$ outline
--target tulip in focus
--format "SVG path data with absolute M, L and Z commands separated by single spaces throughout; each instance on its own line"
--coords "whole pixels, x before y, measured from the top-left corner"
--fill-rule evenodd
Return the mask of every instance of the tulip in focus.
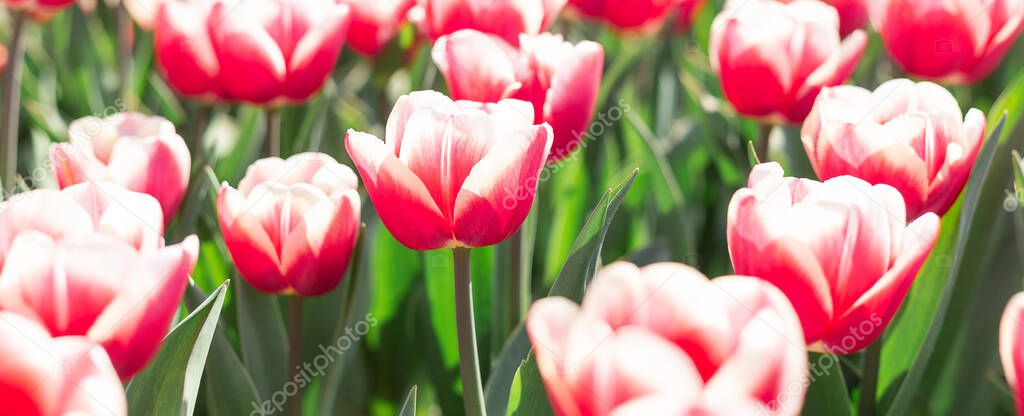
M 959 105 L 951 93 L 936 84 L 899 79 L 886 82 L 873 92 L 854 86 L 842 86 L 824 89 L 817 100 L 814 109 L 803 125 L 802 139 L 812 165 L 821 180 L 850 174 L 873 184 L 888 184 L 901 192 L 907 208 L 907 218 L 913 219 L 928 211 L 942 216 L 956 200 L 967 181 L 984 138 L 986 127 L 986 117 L 979 109 L 971 109 L 964 118 Z
M 72 122 L 69 128 L 70 142 L 53 145 L 50 151 L 51 162 L 59 185 L 63 188 L 83 182 L 108 181 L 125 187 L 130 190 L 151 195 L 160 202 L 166 223 L 170 223 L 178 209 L 189 181 L 191 156 L 183 138 L 177 134 L 172 123 L 160 116 L 148 116 L 130 112 L 116 114 L 107 118 L 87 117 Z
M 3 404 L 4 414 L 13 415 L 55 416 L 70 415 L 101 415 L 120 416 L 127 415 L 127 406 L 124 389 L 109 359 L 101 348 L 95 348 L 94 344 L 84 337 L 64 337 L 52 338 L 43 327 L 30 319 L 4 310 L 0 315 L 0 355 L 6 358 L 0 362 L 0 400 Z
M 866 347 L 880 336 L 901 305 L 920 268 L 934 246 L 939 230 L 939 219 L 934 213 L 926 213 L 908 225 L 905 220 L 905 205 L 899 191 L 887 185 L 872 185 L 856 177 L 842 176 L 819 182 L 806 179 L 785 178 L 781 167 L 775 163 L 756 165 L 750 175 L 748 187 L 735 192 L 729 207 L 727 237 L 734 270 L 739 274 L 759 277 L 778 286 L 793 304 L 802 322 L 806 343 L 816 350 L 839 354 L 852 354 Z
M 567 156 L 581 144 L 593 114 L 602 77 L 604 56 L 602 45 L 585 40 L 576 45 L 564 41 L 560 35 L 546 33 L 534 36 L 521 35 L 518 48 L 505 42 L 499 37 L 472 30 L 464 30 L 438 39 L 433 48 L 433 59 L 444 75 L 453 99 L 494 103 L 506 98 L 519 99 L 533 103 L 535 124 L 549 123 L 555 136 L 548 160 L 557 161 Z
M 681 0 L 677 8 L 677 12 L 675 20 L 675 29 L 680 32 L 688 30 L 705 5 L 705 0 Z
M 969 0 L 947 1 L 923 0 L 874 0 L 871 6 L 871 19 L 883 42 L 893 59 L 912 76 L 957 84 L 970 84 L 984 79 L 996 68 L 1024 29 L 1024 2 L 1017 0 Z
M 305 101 L 321 89 L 334 67 L 343 45 L 349 24 L 349 6 L 330 0 L 188 0 L 162 2 L 157 13 L 154 34 L 157 66 L 170 85 L 180 94 L 199 99 L 235 101 L 271 106 Z
M 418 0 L 418 4 L 424 14 L 421 24 L 424 30 L 433 40 L 463 29 L 472 29 L 496 35 L 513 45 L 518 43 L 520 34 L 536 35 L 548 29 L 557 18 L 567 0 Z
M 808 114 L 821 88 L 842 84 L 850 77 L 865 48 L 867 38 L 863 31 L 858 30 L 843 40 L 839 37 L 839 18 L 835 9 L 821 2 L 810 0 L 796 0 L 786 5 L 775 1 L 730 3 L 715 19 L 712 25 L 710 52 L 713 68 L 719 77 L 724 95 L 741 115 L 773 123 L 801 123 Z
M 1018 293 L 1011 298 L 1006 307 L 999 326 L 999 352 L 1005 376 L 1015 399 L 1018 415 L 1024 415 L 1024 385 L 1021 384 L 1024 378 L 1024 337 L 1024 293 Z
M 616 28 L 623 30 L 634 30 L 643 31 L 654 30 L 663 23 L 668 14 L 680 6 L 681 0 L 570 0 L 569 3 L 581 14 L 588 17 L 601 20 Z M 686 2 L 692 2 L 688 0 L 682 0 Z
M 562 297 L 539 299 L 530 310 L 525 324 L 554 413 L 561 416 L 632 415 L 687 415 L 710 414 L 733 415 L 799 415 L 806 389 L 807 358 L 798 317 L 782 292 L 760 279 L 740 276 L 723 277 L 710 281 L 698 271 L 678 263 L 661 263 L 638 269 L 634 264 L 618 262 L 599 271 L 580 306 Z
M 341 3 L 349 5 L 351 10 L 351 20 L 347 37 L 350 48 L 368 57 L 376 56 L 396 35 L 410 10 L 415 4 L 417 0 L 337 0 Z
M 360 200 L 357 190 L 357 178 L 350 168 L 321 153 L 305 153 L 295 155 L 286 160 L 271 158 L 259 160 L 249 167 L 237 190 L 225 184 L 221 188 L 217 203 L 220 228 L 233 259 L 242 276 L 256 289 L 269 293 L 317 296 L 333 290 L 341 280 L 349 263 L 360 226 Z
M 455 102 L 442 94 L 432 91 L 420 91 L 400 98 L 388 119 L 384 142 L 369 134 L 349 130 L 345 146 L 359 171 L 371 199 L 383 223 L 399 242 L 415 250 L 490 246 L 505 240 L 521 226 L 532 206 L 540 174 L 551 147 L 552 133 L 549 124 L 533 125 L 533 108 L 529 103 L 517 100 L 503 100 L 497 103 Z

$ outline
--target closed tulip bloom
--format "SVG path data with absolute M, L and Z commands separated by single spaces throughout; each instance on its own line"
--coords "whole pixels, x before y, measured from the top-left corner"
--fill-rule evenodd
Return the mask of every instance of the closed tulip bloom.
M 710 51 L 712 66 L 719 78 L 725 96 L 741 115 L 774 123 L 801 123 L 808 114 L 821 88 L 842 84 L 850 77 L 865 48 L 866 37 L 863 31 L 856 31 L 842 41 L 839 35 L 839 18 L 834 8 L 818 1 L 797 0 L 787 4 L 771 1 L 742 2 L 734 6 L 727 6 L 715 19 L 712 25 Z
M 721 277 L 711 281 L 696 270 L 678 263 L 660 263 L 638 269 L 634 264 L 617 262 L 599 271 L 580 306 L 562 297 L 542 298 L 531 307 L 525 324 L 541 376 L 557 416 L 636 415 L 732 415 L 747 414 L 798 415 L 806 390 L 807 357 L 798 317 L 784 295 L 777 288 L 757 278 L 737 276 Z
M 349 6 L 330 0 L 189 0 L 162 2 L 159 6 L 154 37 L 158 67 L 171 86 L 180 94 L 199 99 L 237 101 L 270 106 L 305 101 L 320 90 L 333 69 L 342 48 L 349 25 Z
M 736 273 L 759 277 L 776 285 L 786 294 L 800 316 L 807 344 L 816 350 L 840 354 L 852 354 L 866 347 L 881 334 L 901 305 L 920 268 L 934 246 L 939 230 L 939 218 L 928 212 L 907 225 L 905 218 L 905 205 L 899 192 L 887 185 L 872 185 L 855 177 L 844 176 L 818 182 L 806 179 L 784 178 L 782 168 L 775 163 L 757 165 L 750 175 L 749 186 L 736 192 L 729 206 L 727 235 L 732 263 Z
M 569 2 L 580 14 L 592 18 L 599 19 L 616 28 L 624 30 L 634 30 L 645 31 L 655 29 L 661 25 L 670 12 L 680 5 L 681 0 L 570 0 Z
M 405 20 L 409 11 L 415 4 L 416 0 L 339 0 L 339 2 L 350 6 L 351 12 L 351 20 L 347 37 L 349 45 L 355 51 L 363 55 L 371 57 L 376 56 L 394 37 Z
M 84 182 L 105 181 L 115 183 L 133 191 L 149 194 L 160 202 L 166 223 L 170 223 L 178 209 L 189 181 L 191 156 L 183 138 L 176 133 L 172 123 L 160 116 L 147 116 L 136 113 L 120 113 L 106 118 L 88 117 L 76 120 L 69 127 L 70 142 L 52 145 L 50 152 L 51 161 L 58 184 L 63 188 Z
M 549 123 L 555 136 L 548 161 L 557 161 L 567 156 L 580 145 L 587 133 L 594 110 L 603 72 L 604 53 L 600 44 L 584 40 L 576 45 L 564 41 L 560 35 L 546 33 L 534 36 L 521 34 L 518 48 L 505 42 L 499 37 L 472 30 L 464 30 L 438 39 L 433 48 L 433 59 L 445 76 L 451 95 L 455 99 L 494 103 L 506 98 L 519 99 L 533 103 L 535 124 Z
M 127 415 L 127 407 L 124 389 L 104 350 L 83 337 L 64 337 L 54 338 L 41 326 L 30 319 L 8 311 L 1 311 L 0 319 L 0 354 L 7 359 L 0 360 L 0 398 L 5 414 L 27 416 L 100 415 L 120 416 Z
M 44 232 L 29 230 L 17 235 L 7 252 L 7 259 L 0 274 L 0 309 L 12 311 L 37 320 L 54 336 L 84 336 L 101 345 L 107 352 L 122 379 L 128 379 L 142 369 L 156 353 L 162 340 L 168 332 L 198 255 L 198 241 L 193 235 L 180 244 L 156 250 L 141 252 L 121 240 L 102 234 L 95 234 L 55 239 Z
M 965 0 L 945 1 L 923 0 L 877 0 L 872 3 L 870 10 L 872 22 L 893 59 L 910 74 L 917 77 L 957 84 L 970 84 L 987 77 L 998 65 L 1024 29 L 1024 3 L 1019 0 Z
M 873 184 L 887 184 L 899 190 L 905 202 L 908 218 L 915 218 L 928 211 L 942 216 L 959 196 L 970 174 L 984 138 L 986 127 L 986 117 L 979 109 L 971 109 L 965 117 L 952 94 L 937 84 L 900 79 L 886 82 L 873 92 L 854 86 L 843 86 L 823 90 L 803 127 L 802 139 L 812 165 L 821 180 L 849 174 Z
M 557 18 L 567 0 L 417 0 L 423 12 L 423 20 L 421 25 L 426 33 L 434 40 L 462 29 L 472 29 L 496 35 L 513 45 L 518 43 L 520 34 L 538 34 L 548 29 Z
M 269 293 L 317 296 L 333 290 L 341 280 L 349 263 L 360 226 L 360 200 L 357 190 L 357 178 L 350 168 L 321 153 L 302 153 L 286 159 L 270 158 L 257 161 L 249 167 L 237 190 L 224 183 L 216 202 L 221 231 L 240 274 L 256 289 Z
M 531 104 L 517 100 L 505 100 L 492 104 L 462 101 L 456 102 L 435 91 L 420 91 L 399 98 L 388 120 L 384 142 L 369 134 L 349 130 L 346 140 L 346 148 L 364 181 L 367 192 L 384 224 L 399 242 L 415 250 L 490 246 L 505 240 L 521 226 L 533 204 L 539 177 L 552 144 L 552 132 L 548 124 L 532 125 L 534 118 Z
M 1024 415 L 1024 371 L 1024 337 L 1024 293 L 1018 293 L 1011 298 L 1006 307 L 1001 320 L 999 330 L 999 352 L 1005 376 L 1015 400 L 1018 415 Z

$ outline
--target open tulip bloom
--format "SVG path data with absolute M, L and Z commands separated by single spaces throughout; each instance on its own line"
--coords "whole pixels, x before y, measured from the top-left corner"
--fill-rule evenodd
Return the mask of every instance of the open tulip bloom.
M 807 385 L 803 380 L 809 364 L 797 315 L 783 294 L 772 285 L 753 277 L 727 276 L 710 281 L 697 270 L 678 263 L 659 263 L 639 269 L 631 263 L 614 263 L 599 271 L 580 306 L 564 298 L 555 297 L 538 300 L 529 311 L 526 326 L 540 372 L 556 415 L 565 416 L 718 414 L 725 415 L 799 415 Z
M 759 277 L 777 285 L 793 304 L 800 318 L 807 344 L 816 350 L 840 354 L 852 354 L 866 347 L 880 336 L 899 308 L 938 237 L 939 219 L 934 213 L 927 213 L 908 224 L 905 220 L 906 207 L 898 191 L 887 185 L 872 185 L 856 177 L 842 176 L 819 182 L 807 179 L 785 178 L 779 164 L 769 163 L 756 166 L 750 175 L 748 187 L 737 191 L 730 204 L 728 215 L 728 243 L 734 269 L 739 274 Z

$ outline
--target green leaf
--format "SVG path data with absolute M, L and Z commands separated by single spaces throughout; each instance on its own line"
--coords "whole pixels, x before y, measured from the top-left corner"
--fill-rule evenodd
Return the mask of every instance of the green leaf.
M 214 337 L 223 304 L 228 282 L 226 282 L 174 328 L 164 340 L 162 348 L 151 364 L 142 372 L 134 377 L 127 390 L 129 414 L 166 415 L 171 416 L 192 415 L 211 343 Z
M 415 416 L 416 414 L 417 390 L 417 386 L 414 385 L 410 390 L 405 400 L 399 413 L 399 416 Z
M 547 394 L 532 352 L 523 362 L 516 373 L 510 389 L 507 415 L 516 416 L 545 416 L 552 415 L 552 409 Z
M 609 227 L 615 214 L 637 176 L 638 171 L 634 170 L 627 179 L 613 189 L 608 189 L 589 216 L 552 288 L 549 292 L 549 296 L 562 296 L 577 302 L 581 301 L 587 285 L 596 273 L 601 259 L 601 250 Z M 523 361 L 527 356 L 531 347 L 524 327 L 521 323 L 509 338 L 498 357 L 493 361 L 492 372 L 485 385 L 485 403 L 488 414 L 500 414 L 508 407 L 510 387 Z
M 239 341 L 243 362 L 253 378 L 261 397 L 269 397 L 287 381 L 288 375 L 287 359 L 288 355 L 288 343 L 287 333 L 276 298 L 258 291 L 241 278 L 235 285 L 235 303 L 237 308 Z
M 808 375 L 810 384 L 804 401 L 804 405 L 801 414 L 809 416 L 825 415 L 844 416 L 852 416 L 851 404 L 846 387 L 839 358 L 835 355 L 827 354 L 811 353 L 809 357 L 810 363 Z M 779 403 L 780 408 L 785 409 L 786 403 Z

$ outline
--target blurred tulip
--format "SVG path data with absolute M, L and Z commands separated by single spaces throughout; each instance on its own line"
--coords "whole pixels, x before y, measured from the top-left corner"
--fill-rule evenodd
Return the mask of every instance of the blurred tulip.
M 4 45 L 0 44 L 0 73 L 2 73 L 6 67 L 8 60 L 8 51 L 6 47 Z
M 1018 415 L 1024 415 L 1024 384 L 1021 383 L 1024 377 L 1024 337 L 1024 293 L 1017 293 L 1009 301 L 1002 316 L 999 329 L 999 352 L 1005 376 L 1015 400 Z
M 221 187 L 217 203 L 221 231 L 235 263 L 243 277 L 254 287 L 264 292 L 305 296 L 321 295 L 334 289 L 343 277 L 349 263 L 360 226 L 360 200 L 357 190 L 357 178 L 350 168 L 321 153 L 302 153 L 285 160 L 278 158 L 260 159 L 249 167 L 237 190 L 225 184 Z
M 567 0 L 417 0 L 423 14 L 422 26 L 424 30 L 433 40 L 463 29 L 472 29 L 496 35 L 514 45 L 518 44 L 520 34 L 536 35 L 548 29 L 557 18 Z
M 162 3 L 169 0 L 119 0 L 124 2 L 124 6 L 133 20 L 144 30 L 149 31 L 154 30 L 156 23 L 156 15 Z
M 454 102 L 442 94 L 432 91 L 419 91 L 399 98 L 387 122 L 385 142 L 367 133 L 348 131 L 346 147 L 362 177 L 368 193 L 383 223 L 399 242 L 415 250 L 463 247 L 482 247 L 496 244 L 506 239 L 520 227 L 532 206 L 540 174 L 551 147 L 552 133 L 549 125 L 532 125 L 534 118 L 531 104 L 517 100 L 503 100 L 493 105 L 464 101 Z
M 570 4 L 583 15 L 592 18 L 599 19 L 619 29 L 644 31 L 653 30 L 660 26 L 668 15 L 684 2 L 693 2 L 689 0 L 569 0 Z
M 177 211 L 189 181 L 191 158 L 186 142 L 175 131 L 174 125 L 163 117 L 129 113 L 117 113 L 107 118 L 87 117 L 73 121 L 69 128 L 70 142 L 52 145 L 50 152 L 50 158 L 59 186 L 63 188 L 83 182 L 107 181 L 121 185 L 130 190 L 151 195 L 159 201 L 163 211 L 163 219 L 169 224 Z
M 538 124 L 546 122 L 551 125 L 554 137 L 548 161 L 556 161 L 565 157 L 578 147 L 585 136 L 594 110 L 603 72 L 604 55 L 602 46 L 594 42 L 584 41 L 576 45 L 564 41 L 561 36 L 547 33 L 534 36 L 521 35 L 518 49 L 496 36 L 472 30 L 464 30 L 439 38 L 433 48 L 433 59 L 444 75 L 453 99 L 494 103 L 506 98 L 513 98 L 531 102 L 534 108 L 534 122 Z
M 995 69 L 1024 29 L 1024 2 L 1017 0 L 968 0 L 946 1 L 924 0 L 876 0 L 870 6 L 871 19 L 887 49 L 897 63 L 913 76 L 941 81 L 947 83 L 967 84 L 976 82 L 986 77 Z
M 6 358 L 0 362 L 0 397 L 5 415 L 38 416 L 89 415 L 104 415 L 117 416 L 128 415 L 124 389 L 107 355 L 84 337 L 66 337 L 52 338 L 45 329 L 29 319 L 14 313 L 3 311 L 0 316 L 0 355 Z
M 681 0 L 676 10 L 677 10 L 675 20 L 675 29 L 681 32 L 689 29 L 705 5 L 705 0 Z
M 800 123 L 806 117 L 822 87 L 839 85 L 850 77 L 865 48 L 866 36 L 863 31 L 856 31 L 844 40 L 839 38 L 839 19 L 835 9 L 817 1 L 797 0 L 787 5 L 773 1 L 744 3 L 726 8 L 715 19 L 712 25 L 710 51 L 713 68 L 719 77 L 724 94 L 740 114 L 774 123 Z
M 237 101 L 270 106 L 305 101 L 321 89 L 334 67 L 344 43 L 349 23 L 349 6 L 330 0 L 251 0 L 241 1 L 219 0 L 162 1 L 157 12 L 154 34 L 157 66 L 172 87 L 180 94 L 199 99 Z
M 396 35 L 411 8 L 415 5 L 416 0 L 337 0 L 341 3 L 349 5 L 351 10 L 351 21 L 348 32 L 348 42 L 352 49 L 363 55 L 372 57 L 378 54 Z
M 44 232 L 29 230 L 17 234 L 7 252 L 7 260 L 0 274 L 0 309 L 12 311 L 37 320 L 54 336 L 85 336 L 104 347 L 122 379 L 127 379 L 141 370 L 156 353 L 171 324 L 198 256 L 198 240 L 193 235 L 180 244 L 156 250 L 140 252 L 124 242 L 103 233 L 56 239 Z
M 797 315 L 783 294 L 769 283 L 751 277 L 729 276 L 710 281 L 697 270 L 678 263 L 661 263 L 638 269 L 634 264 L 618 262 L 599 271 L 580 306 L 564 298 L 555 297 L 538 300 L 527 315 L 526 327 L 548 395 L 557 415 L 671 415 L 746 414 L 799 415 L 806 388 L 807 356 Z
M 874 0 L 820 0 L 832 6 L 837 10 L 840 21 L 840 33 L 842 37 L 846 37 L 855 31 L 864 27 L 868 19 L 868 2 Z M 787 3 L 794 1 L 792 0 L 781 0 L 782 2 Z M 741 0 L 730 0 L 733 1 L 743 1 Z
M 939 218 L 928 212 L 908 225 L 904 219 L 906 210 L 900 193 L 888 185 L 872 185 L 855 177 L 845 176 L 818 182 L 806 179 L 784 178 L 782 169 L 776 162 L 754 166 L 748 186 L 734 194 L 729 207 L 727 236 L 734 270 L 739 274 L 760 277 L 778 286 L 789 298 L 801 319 L 807 344 L 816 350 L 840 354 L 852 354 L 864 348 L 881 335 L 903 301 L 921 266 L 934 246 L 939 230 Z
M 33 16 L 34 20 L 44 21 L 49 19 L 52 15 L 61 10 L 74 4 L 76 0 L 0 0 L 0 2 L 9 9 L 19 11 L 24 11 Z
M 984 138 L 987 118 L 980 110 L 971 109 L 964 118 L 959 105 L 951 93 L 936 84 L 899 79 L 886 82 L 873 92 L 854 86 L 842 86 L 823 90 L 803 127 L 802 139 L 812 165 L 821 180 L 850 174 L 873 184 L 888 184 L 901 192 L 907 208 L 907 218 L 916 218 L 927 211 L 942 216 L 957 199 L 969 176 Z

